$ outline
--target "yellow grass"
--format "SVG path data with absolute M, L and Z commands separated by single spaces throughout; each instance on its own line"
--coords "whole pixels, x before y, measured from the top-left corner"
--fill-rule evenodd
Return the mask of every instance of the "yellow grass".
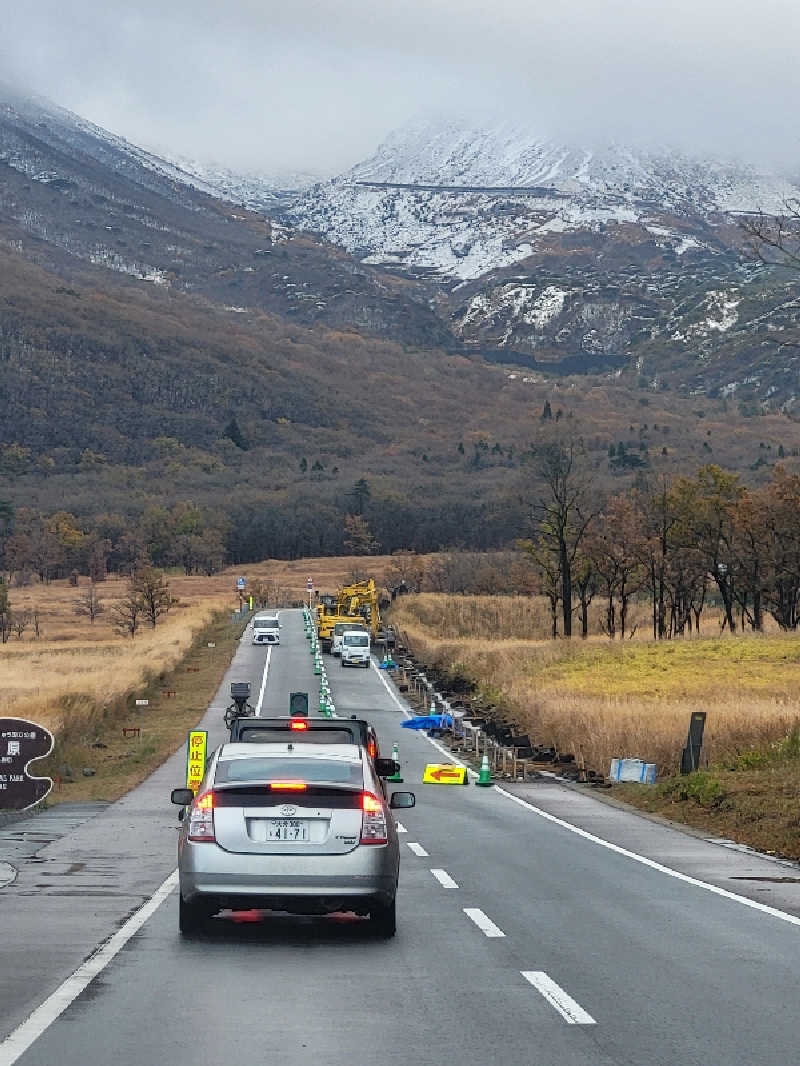
M 0 715 L 30 718 L 60 733 L 103 710 L 142 692 L 150 680 L 174 668 L 188 651 L 196 634 L 209 623 L 216 611 L 239 607 L 236 578 L 245 575 L 250 588 L 257 580 L 270 592 L 295 601 L 305 598 L 307 577 L 312 576 L 316 590 L 333 591 L 357 570 L 373 575 L 380 582 L 391 561 L 388 556 L 371 558 L 339 557 L 297 561 L 270 561 L 232 568 L 212 577 L 170 575 L 170 590 L 179 602 L 154 630 L 144 625 L 133 641 L 113 631 L 110 607 L 125 595 L 127 583 L 123 578 L 110 578 L 97 586 L 105 611 L 93 623 L 74 612 L 86 588 L 86 577 L 77 589 L 62 581 L 9 589 L 13 612 L 38 611 L 41 637 L 35 638 L 32 626 L 0 647 Z
M 143 627 L 133 641 L 115 634 L 110 622 L 110 605 L 124 595 L 126 582 L 110 579 L 100 586 L 105 612 L 93 624 L 73 612 L 82 590 L 61 582 L 10 591 L 14 610 L 38 609 L 41 620 L 41 639 L 35 639 L 30 628 L 20 640 L 14 636 L 0 648 L 0 671 L 3 681 L 0 697 L 0 715 L 27 717 L 60 732 L 79 704 L 106 707 L 142 688 L 149 679 L 173 668 L 185 654 L 197 632 L 209 622 L 214 612 L 225 606 L 225 599 L 204 578 L 171 580 L 171 589 L 180 602 L 154 629 Z
M 657 762 L 661 773 L 676 769 L 692 710 L 708 711 L 704 752 L 712 762 L 783 738 L 800 719 L 800 635 L 781 635 L 720 637 L 717 618 L 705 620 L 702 627 L 713 635 L 657 643 L 646 639 L 614 643 L 598 637 L 568 641 L 543 639 L 549 625 L 546 603 L 521 597 L 455 597 L 426 594 L 407 598 L 394 609 L 392 621 L 407 634 L 415 652 L 427 662 L 466 674 L 480 683 L 484 696 L 538 741 L 585 756 L 588 765 L 607 773 L 612 756 L 634 756 Z M 647 605 L 636 610 L 647 619 Z

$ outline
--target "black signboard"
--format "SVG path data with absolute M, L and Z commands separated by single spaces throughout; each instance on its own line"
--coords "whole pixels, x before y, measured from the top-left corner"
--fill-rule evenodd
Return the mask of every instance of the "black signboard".
M 29 771 L 29 764 L 48 755 L 53 750 L 54 740 L 52 733 L 42 726 L 24 719 L 12 718 L 0 718 L 0 810 L 24 810 L 33 806 L 47 796 L 54 785 L 50 778 L 33 776 Z

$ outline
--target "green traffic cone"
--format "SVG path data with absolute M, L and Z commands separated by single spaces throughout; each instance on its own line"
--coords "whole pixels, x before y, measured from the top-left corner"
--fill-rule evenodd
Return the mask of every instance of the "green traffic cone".
M 403 783 L 403 779 L 398 768 L 395 774 L 385 779 L 388 783 Z M 399 765 L 399 748 L 397 743 L 394 743 L 392 751 L 392 759 Z
M 489 765 L 488 755 L 484 753 L 478 777 L 474 785 L 486 787 L 491 787 L 493 783 L 492 783 Z

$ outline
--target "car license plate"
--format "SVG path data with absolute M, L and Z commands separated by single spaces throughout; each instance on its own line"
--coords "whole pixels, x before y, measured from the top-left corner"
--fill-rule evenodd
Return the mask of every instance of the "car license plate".
M 309 839 L 308 823 L 295 819 L 280 819 L 267 822 L 267 841 L 305 841 Z

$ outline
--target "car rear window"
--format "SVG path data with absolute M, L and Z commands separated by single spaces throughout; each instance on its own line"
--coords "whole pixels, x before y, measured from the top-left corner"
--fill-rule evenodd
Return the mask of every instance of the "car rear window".
M 354 633 L 345 633 L 343 640 L 344 644 L 350 647 L 367 647 L 369 643 L 368 637 L 366 634 Z
M 215 784 L 246 783 L 252 781 L 301 781 L 309 783 L 327 783 L 349 785 L 359 788 L 363 787 L 362 765 L 342 760 L 333 760 L 275 756 L 231 759 L 220 760 L 216 766 Z
M 250 743 L 255 742 L 260 743 L 279 742 L 329 744 L 353 744 L 359 742 L 352 731 L 345 729 L 322 729 L 292 730 L 288 727 L 246 727 L 237 736 L 237 741 Z

